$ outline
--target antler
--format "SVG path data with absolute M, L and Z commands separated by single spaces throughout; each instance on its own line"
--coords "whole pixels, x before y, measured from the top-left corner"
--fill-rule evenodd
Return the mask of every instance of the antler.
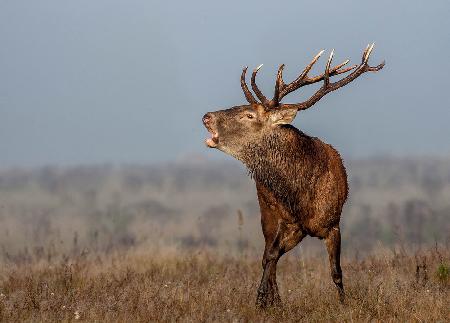
M 303 110 L 307 109 L 313 105 L 322 98 L 322 97 L 331 92 L 337 90 L 337 89 L 346 85 L 361 75 L 366 72 L 376 72 L 382 69 L 385 65 L 385 61 L 378 65 L 374 67 L 368 65 L 369 58 L 374 46 L 374 42 L 373 44 L 367 46 L 362 56 L 362 62 L 352 73 L 348 75 L 344 78 L 336 82 L 330 83 L 329 78 L 332 74 L 332 70 L 330 70 L 330 67 L 334 52 L 334 49 L 330 55 L 326 65 L 325 72 L 320 79 L 324 80 L 323 86 L 311 97 L 306 101 L 296 104 L 283 104 L 282 107 L 285 108 L 290 108 L 295 107 L 299 110 Z
M 241 87 L 247 100 L 250 104 L 256 104 L 257 102 L 253 95 L 248 88 L 246 82 L 245 78 L 247 69 L 249 67 L 244 67 L 241 76 Z
M 283 80 L 282 75 L 284 67 L 283 63 L 279 68 L 275 88 L 275 92 L 273 100 L 278 105 L 283 97 L 292 92 L 303 86 L 315 83 L 320 81 L 325 78 L 325 73 L 314 77 L 308 77 L 308 73 L 323 53 L 325 51 L 323 50 L 319 52 L 305 68 L 301 74 L 295 80 L 290 83 L 286 85 Z M 357 67 L 356 65 L 340 70 L 340 68 L 348 64 L 349 60 L 347 60 L 342 63 L 334 67 L 330 70 L 328 75 L 332 76 L 340 74 L 345 73 Z
M 257 73 L 262 66 L 264 64 L 260 64 L 255 70 L 254 68 L 251 79 L 251 84 L 252 88 L 256 95 L 260 100 L 263 105 L 268 108 L 272 108 L 273 107 L 273 103 L 264 96 L 257 86 L 255 81 Z
M 368 60 L 375 43 L 367 46 L 363 54 L 361 64 L 345 68 L 341 68 L 349 63 L 349 59 L 340 64 L 330 69 L 332 60 L 334 53 L 334 49 L 330 55 L 324 73 L 313 77 L 309 77 L 308 73 L 323 53 L 323 50 L 318 53 L 295 80 L 288 84 L 284 83 L 282 75 L 284 67 L 284 63 L 279 67 L 275 87 L 274 96 L 272 100 L 268 100 L 262 93 L 257 86 L 255 81 L 257 72 L 262 65 L 259 66 L 253 71 L 251 81 L 252 88 L 260 101 L 268 110 L 276 107 L 283 108 L 290 108 L 295 107 L 299 110 L 303 110 L 309 108 L 322 98 L 326 94 L 346 85 L 364 73 L 370 71 L 375 72 L 383 68 L 385 64 L 384 61 L 376 67 L 372 67 L 368 65 Z M 323 85 L 311 98 L 304 102 L 296 104 L 281 104 L 280 102 L 284 96 L 298 89 L 303 86 L 318 82 L 324 80 Z M 256 101 L 248 89 L 245 83 L 245 73 L 247 68 L 244 69 L 241 79 L 241 84 L 247 99 L 251 103 L 256 103 Z M 337 82 L 330 83 L 329 77 L 345 73 L 354 70 L 353 72 Z

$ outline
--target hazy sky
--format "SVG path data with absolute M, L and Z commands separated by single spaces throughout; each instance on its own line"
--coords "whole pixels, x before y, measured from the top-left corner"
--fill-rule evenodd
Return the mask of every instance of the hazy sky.
M 345 157 L 363 157 L 380 154 L 409 155 L 450 154 L 450 1 L 216 1 L 182 1 L 42 0 L 36 1 L 0 0 L 0 166 L 23 166 L 61 163 L 146 162 L 169 160 L 191 153 L 202 153 L 212 158 L 225 156 L 216 150 L 207 150 L 203 143 L 206 132 L 201 123 L 201 116 L 207 111 L 245 103 L 239 81 L 242 66 L 248 65 L 252 68 L 264 62 L 258 81 L 267 95 L 272 96 L 275 74 L 279 63 L 286 63 L 285 78 L 291 81 L 320 49 L 335 49 L 335 64 L 349 57 L 353 63 L 360 63 L 362 50 L 371 41 L 377 42 L 370 62 L 375 65 L 385 58 L 387 65 L 380 73 L 363 76 L 344 88 L 330 94 L 309 110 L 298 114 L 295 126 L 336 146 Z M 314 88 L 286 97 L 285 102 L 305 100 Z M 324 57 L 313 72 L 321 73 L 326 61 Z

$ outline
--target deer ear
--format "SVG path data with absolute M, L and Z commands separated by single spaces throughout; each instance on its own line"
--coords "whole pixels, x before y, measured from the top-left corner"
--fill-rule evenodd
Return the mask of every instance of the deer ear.
M 297 113 L 297 108 L 285 108 L 283 109 L 275 110 L 271 111 L 269 118 L 269 121 L 272 126 L 283 124 L 290 124 L 294 119 Z

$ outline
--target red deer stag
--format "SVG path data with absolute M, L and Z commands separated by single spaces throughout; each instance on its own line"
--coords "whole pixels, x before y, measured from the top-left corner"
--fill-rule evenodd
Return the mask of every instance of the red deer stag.
M 298 111 L 310 108 L 325 95 L 346 85 L 366 72 L 376 72 L 383 68 L 384 62 L 375 67 L 368 66 L 368 60 L 375 44 L 367 46 L 363 54 L 361 64 L 344 68 L 349 59 L 331 69 L 331 64 L 334 50 L 330 54 L 323 74 L 313 77 L 307 75 L 324 51 L 318 53 L 295 80 L 288 84 L 283 81 L 283 64 L 278 69 L 273 99 L 267 99 L 255 83 L 256 76 L 260 66 L 253 71 L 251 79 L 251 86 L 259 101 L 253 95 L 248 88 L 245 79 L 247 67 L 244 68 L 241 77 L 241 87 L 249 104 L 218 111 L 206 113 L 203 117 L 203 123 L 212 136 L 206 140 L 206 145 L 211 148 L 216 148 L 236 158 L 244 163 L 255 181 L 260 208 L 262 229 L 265 240 L 265 248 L 262 262 L 263 270 L 262 280 L 257 292 L 257 306 L 264 308 L 281 304 L 276 279 L 276 268 L 279 258 L 294 247 L 307 235 L 324 239 L 328 252 L 332 279 L 337 288 L 340 301 L 344 300 L 344 292 L 340 262 L 341 237 L 339 224 L 342 207 L 347 198 L 348 190 L 346 171 L 339 153 L 330 145 L 315 137 L 311 137 L 290 125 Z M 294 104 L 281 103 L 282 98 L 303 86 L 315 83 L 323 80 L 323 85 L 306 101 Z M 331 82 L 329 77 L 353 71 L 339 81 Z

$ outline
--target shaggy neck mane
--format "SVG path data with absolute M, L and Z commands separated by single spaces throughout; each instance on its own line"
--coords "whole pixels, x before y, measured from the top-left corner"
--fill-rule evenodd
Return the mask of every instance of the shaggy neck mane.
M 239 158 L 246 165 L 250 175 L 256 182 L 265 186 L 268 190 L 274 194 L 277 200 L 281 201 L 288 210 L 295 214 L 303 213 L 302 205 L 313 197 L 315 190 L 311 189 L 316 185 L 316 179 L 328 169 L 325 153 L 321 145 L 318 145 L 315 139 L 308 136 L 292 126 L 287 125 L 280 127 L 264 136 L 261 140 L 256 143 L 249 144 L 243 147 Z M 299 202 L 299 196 L 302 196 Z

